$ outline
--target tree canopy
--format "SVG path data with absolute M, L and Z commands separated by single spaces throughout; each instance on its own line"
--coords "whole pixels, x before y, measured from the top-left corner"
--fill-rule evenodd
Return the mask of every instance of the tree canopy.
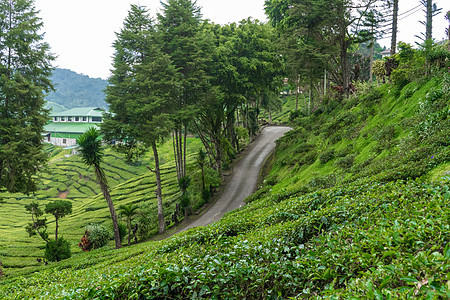
M 54 57 L 50 54 L 49 45 L 43 41 L 43 35 L 39 34 L 43 25 L 35 9 L 31 0 L 1 0 L 0 5 L 0 141 L 0 189 L 5 188 L 10 192 L 18 192 L 29 193 L 37 190 L 37 172 L 45 166 L 47 155 L 41 151 L 43 143 L 42 136 L 47 119 L 47 112 L 44 108 L 44 95 L 53 88 L 50 78 L 52 70 L 51 63 Z

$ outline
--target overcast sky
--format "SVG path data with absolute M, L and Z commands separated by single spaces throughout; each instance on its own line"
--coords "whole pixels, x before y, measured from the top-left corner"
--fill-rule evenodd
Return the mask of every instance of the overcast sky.
M 35 0 L 36 9 L 40 11 L 40 16 L 44 23 L 45 41 L 50 44 L 52 53 L 56 54 L 57 59 L 54 63 L 55 67 L 64 68 L 93 77 L 99 77 L 107 79 L 110 73 L 113 51 L 112 44 L 115 39 L 115 32 L 119 31 L 132 3 L 143 5 L 150 9 L 150 13 L 155 16 L 160 7 L 160 0 Z M 197 4 L 202 8 L 203 17 L 211 20 L 216 23 L 223 24 L 239 21 L 250 16 L 261 21 L 267 21 L 264 11 L 264 0 L 198 0 Z M 413 36 L 418 35 L 426 29 L 418 22 L 424 19 L 424 13 L 417 9 L 401 15 L 419 4 L 419 0 L 400 0 L 400 22 L 398 40 L 412 43 L 419 40 Z M 433 38 L 441 41 L 444 37 L 444 30 L 447 23 L 444 18 L 445 12 L 450 9 L 449 0 L 436 0 L 437 6 L 443 8 L 444 12 L 434 18 Z M 387 47 L 390 43 L 388 38 L 379 42 Z

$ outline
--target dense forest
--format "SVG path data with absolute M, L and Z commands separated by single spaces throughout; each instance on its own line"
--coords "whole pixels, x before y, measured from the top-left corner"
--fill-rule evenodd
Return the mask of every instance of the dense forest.
M 70 70 L 65 69 L 55 68 L 51 77 L 55 90 L 48 93 L 46 97 L 47 101 L 56 103 L 68 109 L 78 107 L 96 107 L 107 108 L 104 91 L 107 83 L 107 81 L 99 78 L 90 78 L 89 76 L 76 73 Z
M 132 5 L 115 40 L 112 73 L 104 92 L 109 109 L 99 130 L 92 128 L 77 139 L 79 156 L 54 146 L 43 147 L 41 133 L 47 117 L 44 107 L 44 96 L 53 88 L 48 47 L 35 32 L 41 27 L 30 1 L 0 1 L 0 8 L 7 13 L 9 22 L 0 23 L 6 43 L 0 45 L 2 80 L 0 84 L 0 201 L 4 217 L 0 219 L 0 249 L 4 270 L 0 268 L 0 298 L 131 299 L 285 299 L 290 298 L 333 299 L 450 299 L 449 271 L 450 261 L 450 44 L 433 41 L 432 20 L 441 12 L 431 0 L 416 1 L 425 11 L 423 42 L 415 45 L 397 41 L 398 0 L 265 0 L 268 24 L 249 19 L 220 26 L 202 18 L 201 9 L 192 0 L 166 0 L 154 19 L 146 6 Z M 246 205 L 224 215 L 218 222 L 169 236 L 174 228 L 212 203 L 218 188 L 247 144 L 258 137 L 261 127 L 269 124 L 278 119 L 293 128 L 277 142 L 276 150 L 265 163 L 265 172 L 257 191 L 245 200 Z M 391 38 L 391 56 L 381 58 L 378 40 L 388 27 Z M 14 48 L 22 37 L 17 32 L 29 34 L 30 47 Z M 71 72 L 62 70 L 60 78 Z

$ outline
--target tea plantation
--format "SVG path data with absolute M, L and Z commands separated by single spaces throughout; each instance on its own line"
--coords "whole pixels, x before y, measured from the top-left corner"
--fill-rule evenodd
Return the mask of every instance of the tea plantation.
M 294 129 L 278 142 L 272 170 L 259 190 L 247 199 L 247 205 L 239 210 L 228 213 L 218 222 L 207 227 L 195 228 L 159 242 L 148 242 L 116 250 L 107 247 L 74 256 L 61 262 L 17 271 L 0 281 L 0 298 L 126 299 L 192 299 L 201 298 L 226 299 L 294 298 L 341 299 L 450 299 L 450 74 L 425 78 L 402 86 L 387 84 L 379 88 L 359 87 L 359 93 L 347 99 L 330 99 L 323 101 L 311 115 L 299 113 L 290 115 Z M 39 247 L 23 232 L 25 221 L 23 205 L 30 197 L 16 196 L 4 199 L 2 230 L 7 216 L 15 215 L 20 221 L 9 227 L 10 235 L 2 234 L 2 257 L 20 256 L 28 252 L 27 247 Z M 109 163 L 107 172 L 119 185 L 113 191 L 113 198 L 126 204 L 151 193 L 141 187 L 153 184 L 142 166 L 134 168 L 132 172 L 115 160 Z M 68 167 L 65 159 L 51 164 L 65 169 L 57 173 L 61 180 L 42 179 L 51 196 L 70 185 L 69 195 L 96 195 L 96 186 L 83 178 L 88 174 L 82 166 Z M 93 218 L 105 218 L 107 214 L 99 196 L 81 201 L 75 213 L 65 218 L 61 226 L 66 237 L 76 239 L 69 233 L 78 230 Z M 166 205 L 177 190 L 167 174 Z M 18 257 L 15 264 L 26 263 L 26 259 Z M 172 172 L 169 161 L 165 169 L 166 174 Z M 16 245 L 17 249 L 10 248 L 5 242 Z
M 36 258 L 43 258 L 45 242 L 38 236 L 29 237 L 24 227 L 31 222 L 31 215 L 25 211 L 25 205 L 37 200 L 42 209 L 46 203 L 62 198 L 69 200 L 73 203 L 73 213 L 59 220 L 59 234 L 71 243 L 73 253 L 81 252 L 78 245 L 84 233 L 85 226 L 89 224 L 102 223 L 107 227 L 111 227 L 109 210 L 95 178 L 94 170 L 87 167 L 81 160 L 80 155 L 65 156 L 67 150 L 50 145 L 45 147 L 50 155 L 50 162 L 47 172 L 40 174 L 41 185 L 40 190 L 34 195 L 0 193 L 0 204 L 2 208 L 0 222 L 0 257 L 5 275 L 9 276 L 19 274 L 34 272 L 40 268 Z M 123 204 L 136 204 L 149 216 L 154 216 L 154 230 L 156 230 L 156 198 L 154 192 L 156 188 L 155 176 L 147 169 L 147 165 L 152 166 L 151 156 L 146 154 L 136 164 L 127 164 L 122 155 L 108 148 L 106 152 L 104 166 L 116 208 Z M 179 195 L 179 191 L 173 157 L 170 151 L 171 143 L 168 142 L 161 146 L 162 178 L 164 203 L 167 215 L 174 211 Z M 191 137 L 188 144 L 191 153 L 195 153 L 201 144 L 199 140 Z M 49 224 L 47 231 L 51 236 L 54 232 L 55 224 L 53 216 L 46 215 Z

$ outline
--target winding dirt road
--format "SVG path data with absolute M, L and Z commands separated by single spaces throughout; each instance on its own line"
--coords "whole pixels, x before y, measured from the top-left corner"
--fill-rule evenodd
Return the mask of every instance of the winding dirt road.
M 233 169 L 231 177 L 224 189 L 219 199 L 200 216 L 183 228 L 176 232 L 184 231 L 190 228 L 207 225 L 218 221 L 225 213 L 238 208 L 244 204 L 243 200 L 255 191 L 259 175 L 263 164 L 267 157 L 275 149 L 275 141 L 291 129 L 288 127 L 265 127 L 262 131 L 261 135 L 251 144 L 246 155 L 240 159 Z

